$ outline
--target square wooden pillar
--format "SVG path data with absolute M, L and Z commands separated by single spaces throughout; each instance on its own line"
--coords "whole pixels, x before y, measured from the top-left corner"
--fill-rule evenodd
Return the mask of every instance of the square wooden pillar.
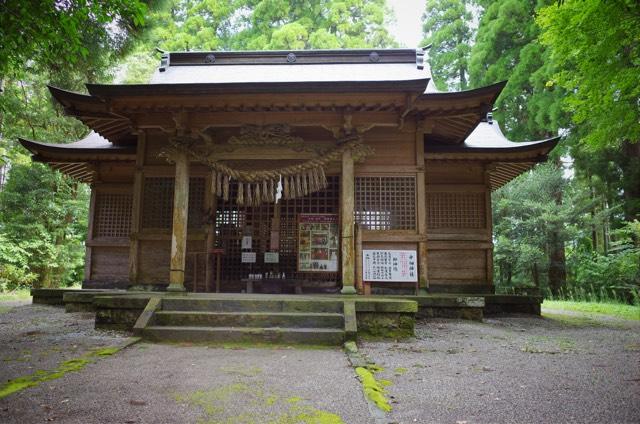
M 416 125 L 415 144 L 416 160 L 416 164 L 418 171 L 416 174 L 417 206 L 417 227 L 419 236 L 418 251 L 418 294 L 426 294 L 428 289 L 428 266 L 427 231 L 426 190 L 425 159 L 424 148 L 424 134 L 429 132 L 429 125 L 425 125 L 424 121 L 418 121 Z
M 189 177 L 189 161 L 185 152 L 177 151 L 174 156 L 175 168 L 175 179 L 172 230 L 169 285 L 166 291 L 175 291 L 180 292 L 185 291 L 184 283 L 188 222 Z
M 139 266 L 139 234 L 141 225 L 142 211 L 142 201 L 144 181 L 144 175 L 143 170 L 144 162 L 144 158 L 146 151 L 146 132 L 141 132 L 138 137 L 136 160 L 136 166 L 134 176 L 130 234 L 129 271 L 129 289 L 134 288 L 138 284 Z
M 342 294 L 356 294 L 356 290 L 354 286 L 355 278 L 354 226 L 354 191 L 355 187 L 354 174 L 354 164 L 352 154 L 350 150 L 346 150 L 343 154 L 342 161 L 340 187 L 340 206 L 341 260 Z

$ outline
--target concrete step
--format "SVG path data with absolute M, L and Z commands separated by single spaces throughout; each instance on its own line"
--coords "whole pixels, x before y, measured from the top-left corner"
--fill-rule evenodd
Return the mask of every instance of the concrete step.
M 330 300 L 286 299 L 278 299 L 276 295 L 275 297 L 235 299 L 164 298 L 162 309 L 172 311 L 201 311 L 224 312 L 297 312 L 320 313 L 343 313 L 343 302 Z
M 345 339 L 344 331 L 337 329 L 313 328 L 292 328 L 270 327 L 266 328 L 244 327 L 195 327 L 173 326 L 151 326 L 144 329 L 143 338 L 154 341 L 189 342 L 199 343 L 197 342 L 259 343 L 294 344 L 327 345 L 341 345 Z
M 253 327 L 257 328 L 274 327 L 297 328 L 329 328 L 344 329 L 344 316 L 339 313 L 317 313 L 295 312 L 222 312 L 200 311 L 170 311 L 164 310 L 154 313 L 155 325 L 162 326 L 190 326 L 219 327 Z

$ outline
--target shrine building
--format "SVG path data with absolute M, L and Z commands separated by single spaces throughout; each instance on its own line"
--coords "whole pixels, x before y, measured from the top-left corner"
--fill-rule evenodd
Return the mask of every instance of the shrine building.
M 381 294 L 444 293 L 493 293 L 491 192 L 547 158 L 559 139 L 517 143 L 507 140 L 490 114 L 505 82 L 467 91 L 442 93 L 436 90 L 421 49 L 332 50 L 232 52 L 179 52 L 163 54 L 160 66 L 149 84 L 121 85 L 87 84 L 87 95 L 50 87 L 51 94 L 69 116 L 75 117 L 92 130 L 84 139 L 60 145 L 20 139 L 36 160 L 92 187 L 83 287 L 158 291 Z

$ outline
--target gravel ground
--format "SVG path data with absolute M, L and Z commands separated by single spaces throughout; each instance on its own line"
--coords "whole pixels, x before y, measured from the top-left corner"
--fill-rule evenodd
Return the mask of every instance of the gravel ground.
M 387 388 L 394 410 L 382 422 L 395 423 L 546 423 L 569 422 L 609 423 L 640 422 L 640 323 L 614 320 L 593 321 L 574 314 L 560 315 L 556 310 L 550 318 L 512 317 L 489 319 L 482 323 L 451 320 L 433 320 L 418 322 L 415 340 L 400 343 L 362 342 L 359 350 L 385 369 L 376 375 L 394 383 Z M 337 415 L 347 424 L 374 423 L 366 401 L 343 352 L 338 349 L 290 349 L 218 348 L 199 346 L 137 343 L 111 356 L 96 358 L 81 371 L 68 373 L 60 379 L 50 380 L 0 399 L 0 423 L 35 423 L 51 421 L 69 423 L 267 423 L 328 422 Z M 4 309 L 0 316 L 0 382 L 31 374 L 38 370 L 55 370 L 63 361 L 84 356 L 96 348 L 123 345 L 130 339 L 127 333 L 94 331 L 92 314 L 66 314 L 58 307 L 25 305 Z
M 430 320 L 417 324 L 417 339 L 409 343 L 364 343 L 360 350 L 385 370 L 378 375 L 395 383 L 387 390 L 396 402 L 390 417 L 392 422 L 403 423 L 608 423 L 640 423 L 640 322 L 613 320 L 594 320 L 572 313 L 566 315 L 554 310 L 552 318 L 506 317 L 487 319 L 482 323 L 451 320 Z

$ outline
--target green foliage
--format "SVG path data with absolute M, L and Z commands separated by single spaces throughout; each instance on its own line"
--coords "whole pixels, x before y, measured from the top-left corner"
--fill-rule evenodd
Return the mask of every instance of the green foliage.
M 119 50 L 125 47 L 128 33 L 142 24 L 146 8 L 139 0 L 105 0 L 97 1 L 79 0 L 59 2 L 50 2 L 7 0 L 2 2 L 2 13 L 0 13 L 0 80 L 12 72 L 34 63 L 43 68 L 54 67 L 61 70 L 77 69 L 81 67 L 88 71 L 91 64 L 110 58 L 93 54 L 91 50 L 106 53 L 105 48 Z
M 75 184 L 67 178 L 43 165 L 38 164 L 26 165 L 17 164 L 12 167 L 9 179 L 0 195 L 0 283 L 7 289 L 11 290 L 17 287 L 33 285 L 47 287 L 72 284 L 82 280 L 84 253 L 83 241 L 86 233 L 88 192 L 87 186 Z
M 430 63 L 435 83 L 438 89 L 443 90 L 450 88 L 457 90 L 465 90 L 468 86 L 468 64 L 473 34 L 471 27 L 473 20 L 473 16 L 471 12 L 471 0 L 449 0 L 445 1 L 433 0 L 428 0 L 423 18 L 423 31 L 425 35 L 422 45 L 433 45 L 429 50 Z
M 383 0 L 304 0 L 237 0 L 225 1 L 165 0 L 147 19 L 145 32 L 135 50 L 135 55 L 128 57 L 124 64 L 127 69 L 126 82 L 147 82 L 158 62 L 145 59 L 141 61 L 141 57 L 149 58 L 154 48 L 170 51 L 209 50 L 274 50 L 391 47 L 397 45 L 386 29 L 390 12 Z
M 600 315 L 605 315 L 630 320 L 640 320 L 640 303 L 633 305 L 628 305 L 617 303 L 608 303 L 603 301 L 593 302 L 580 301 L 580 302 L 552 300 L 545 300 L 543 304 L 544 309 L 577 311 L 591 314 L 595 319 Z
M 558 71 L 548 80 L 547 85 L 559 85 L 566 89 L 566 96 L 562 105 L 569 111 L 574 123 L 582 128 L 582 142 L 594 148 L 630 141 L 637 142 L 640 138 L 640 110 L 638 103 L 640 92 L 638 77 L 640 70 L 640 3 L 632 0 L 567 0 L 559 7 L 554 5 L 541 9 L 538 21 L 543 30 L 541 41 L 550 51 L 550 57 Z

